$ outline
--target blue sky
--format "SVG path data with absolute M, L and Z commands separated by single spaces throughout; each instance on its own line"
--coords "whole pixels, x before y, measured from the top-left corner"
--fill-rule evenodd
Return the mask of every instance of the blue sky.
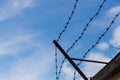
M 73 8 L 74 0 L 39 0 L 0 0 L 0 45 L 0 80 L 55 80 L 55 74 L 54 49 L 54 45 L 52 42 L 55 38 L 56 40 L 58 35 L 61 30 L 62 30 L 64 25 L 68 18 Z M 100 34 L 104 32 L 106 27 L 108 27 L 110 23 L 114 17 L 120 10 L 120 1 L 118 0 L 107 0 L 107 1 L 101 11 L 99 16 L 96 17 L 94 21 L 90 24 L 87 31 L 84 36 L 69 53 L 69 55 L 75 57 L 79 57 L 81 58 L 82 56 L 88 48 L 90 48 L 91 44 L 94 44 L 97 39 L 100 35 Z M 84 1 L 79 1 L 76 11 L 66 31 L 63 35 L 59 42 L 63 47 L 66 50 L 72 43 L 80 34 L 85 25 L 89 19 L 97 10 L 99 6 L 103 0 L 82 0 Z M 120 48 L 120 16 L 119 16 L 109 31 L 96 47 L 87 55 L 87 58 L 90 59 L 108 61 L 113 57 L 114 57 L 119 50 L 120 49 L 116 49 L 116 48 Z M 89 63 L 84 63 L 80 66 L 87 76 L 88 77 L 92 76 L 104 66 L 104 65 L 93 64 Z M 74 70 L 68 62 L 66 61 L 63 67 L 62 71 L 61 80 L 72 80 Z M 63 58 L 64 57 L 60 54 L 58 58 L 59 62 L 60 63 Z M 80 76 L 79 79 L 77 80 L 81 80 Z M 94 70 L 90 70 L 93 69 L 94 67 Z

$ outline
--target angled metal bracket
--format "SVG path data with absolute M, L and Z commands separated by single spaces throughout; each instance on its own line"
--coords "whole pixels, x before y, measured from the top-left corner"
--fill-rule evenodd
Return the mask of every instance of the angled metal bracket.
M 73 60 L 82 61 L 95 63 L 106 64 L 110 63 L 109 62 L 105 62 L 92 60 L 81 59 L 75 58 L 70 58 Z
M 80 69 L 73 61 L 69 56 L 64 50 L 58 43 L 55 39 L 53 42 L 55 45 L 61 52 L 65 57 L 72 65 L 80 75 L 84 80 L 88 80 L 88 79 L 85 75 Z

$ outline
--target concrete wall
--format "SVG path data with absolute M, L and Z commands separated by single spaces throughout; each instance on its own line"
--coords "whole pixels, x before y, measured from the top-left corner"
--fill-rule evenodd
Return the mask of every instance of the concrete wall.
M 101 70 L 93 77 L 92 76 L 91 80 L 120 80 L 120 52 L 110 61 L 111 62 L 107 65 Z

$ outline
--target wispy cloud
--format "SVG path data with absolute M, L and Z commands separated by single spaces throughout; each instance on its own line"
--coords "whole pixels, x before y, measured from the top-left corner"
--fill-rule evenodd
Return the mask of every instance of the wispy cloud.
M 26 34 L 17 34 L 15 35 L 8 35 L 10 36 L 6 39 L 1 40 L 0 43 L 1 44 L 0 47 L 0 56 L 13 55 L 17 55 L 24 51 L 25 50 L 30 49 L 35 47 L 39 47 L 36 42 L 36 45 L 34 41 L 33 41 L 36 37 L 36 35 Z
M 116 47 L 120 47 L 120 26 L 118 26 L 113 32 L 112 39 L 110 41 L 111 44 Z
M 11 18 L 16 16 L 22 12 L 24 10 L 33 6 L 35 2 L 34 1 L 36 0 L 12 0 L 8 1 L 10 0 L 6 0 L 3 2 L 5 3 L 1 5 L 0 8 L 0 21 L 3 21 Z
M 120 6 L 116 6 L 112 7 L 110 9 L 106 10 L 104 15 L 102 15 L 100 19 L 96 20 L 92 23 L 94 29 L 91 30 L 95 31 L 95 29 L 98 31 L 100 31 L 100 28 L 102 30 L 103 29 L 109 25 L 110 23 L 110 22 L 120 10 Z M 119 16 L 118 18 L 114 24 L 119 24 L 120 18 Z M 99 27 L 99 28 L 98 29 L 98 27 Z
M 11 70 L 6 70 L 8 71 L 3 73 L 5 74 L 1 73 L 0 74 L 1 75 L 0 78 L 2 80 L 42 80 L 46 79 L 47 77 L 45 79 L 46 74 L 48 74 L 51 68 L 52 68 L 52 64 L 50 63 L 52 63 L 52 59 L 53 59 L 51 54 L 47 54 L 47 56 L 43 54 L 40 53 L 42 53 L 41 49 L 40 51 L 38 51 L 26 58 L 22 58 L 18 60 L 11 64 L 11 67 L 9 69 Z M 43 50 L 43 52 L 47 53 L 49 52 L 47 52 Z M 52 58 L 47 58 L 47 57 L 51 57 Z
M 105 50 L 109 48 L 109 44 L 106 42 L 101 42 L 101 43 L 97 45 L 97 48 L 101 50 Z
M 74 69 L 72 69 L 68 64 L 70 63 L 66 62 L 65 62 L 63 66 L 63 70 L 62 68 L 63 72 L 64 75 L 65 79 L 66 80 L 72 80 L 73 78 Z
M 85 74 L 87 77 L 91 77 L 95 75 L 98 71 L 104 67 L 106 65 L 102 64 L 92 63 L 85 62 L 81 65 L 84 67 L 81 67 L 81 69 Z M 74 70 L 74 68 L 70 67 L 69 63 L 67 62 L 65 63 L 64 64 L 62 71 L 64 76 L 62 76 L 66 79 L 64 80 L 69 80 L 67 79 L 72 80 L 73 80 Z M 107 57 L 101 53 L 95 53 L 93 52 L 89 55 L 88 55 L 87 59 L 90 60 L 95 60 L 99 61 L 108 62 L 111 60 L 109 59 L 111 58 Z M 76 79 L 81 80 L 83 80 L 78 74 L 77 72 Z
M 92 77 L 94 75 L 101 69 L 106 65 L 94 63 L 85 63 L 82 65 L 84 65 L 83 69 L 85 73 L 88 77 Z M 104 61 L 106 62 L 110 61 L 110 58 L 107 57 L 101 53 L 90 53 L 92 54 L 88 55 L 87 59 L 90 60 Z
M 1 37 L 4 39 L 0 39 L 0 57 L 5 58 L 2 56 L 8 56 L 7 60 L 8 59 L 9 61 L 9 57 L 15 58 L 15 60 L 11 62 L 11 60 L 7 66 L 10 68 L 2 68 L 6 70 L 2 72 L 0 72 L 0 80 L 48 80 L 48 77 L 45 76 L 49 74 L 49 73 L 52 68 L 53 64 L 53 59 L 52 49 L 45 47 L 49 45 L 47 45 L 43 46 L 43 43 L 39 42 L 38 42 L 35 40 L 41 38 L 40 33 L 39 34 L 35 33 L 35 32 L 31 34 L 32 33 L 27 33 L 27 31 L 24 32 L 19 30 L 15 30 L 15 32 L 11 33 L 12 34 L 6 33 L 7 38 L 3 38 L 4 36 Z M 20 55 L 21 54 L 23 55 L 30 54 L 24 57 Z M 5 66 L 4 64 L 3 66 Z M 46 49 L 47 48 L 47 51 Z
M 116 15 L 120 10 L 120 6 L 116 6 L 114 7 L 107 11 L 107 12 L 106 16 L 109 17 Z

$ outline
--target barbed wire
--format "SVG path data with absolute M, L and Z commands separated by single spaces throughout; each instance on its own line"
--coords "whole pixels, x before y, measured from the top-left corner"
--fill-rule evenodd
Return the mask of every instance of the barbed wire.
M 59 41 L 61 37 L 68 27 L 69 24 L 72 19 L 73 15 L 74 14 L 79 0 L 76 0 L 74 6 L 73 10 L 72 10 L 71 14 L 68 19 L 63 29 L 59 34 L 57 40 L 58 41 Z
M 58 80 L 58 67 L 57 54 L 57 47 L 55 47 L 55 65 L 56 71 L 55 69 L 56 76 L 56 80 Z
M 94 19 L 94 18 L 98 16 L 106 0 L 103 0 L 103 1 L 100 5 L 97 12 L 96 12 L 94 16 L 93 14 L 93 16 L 87 23 L 81 34 L 75 41 L 68 49 L 66 52 L 67 54 L 75 45 L 83 36 L 87 29 L 89 25 Z M 58 74 L 58 79 L 60 77 L 61 71 L 64 63 L 66 59 L 65 60 L 65 56 L 64 59 L 62 61 Z M 57 41 L 59 41 L 58 39 Z M 64 27 L 64 29 L 65 29 L 65 28 Z
M 68 49 L 66 52 L 68 53 L 77 43 L 83 36 L 89 26 L 89 25 L 95 18 L 96 17 L 100 14 L 99 13 L 101 10 L 104 4 L 107 0 L 103 0 L 103 1 L 100 5 L 97 12 L 96 11 L 95 15 L 91 16 L 93 17 L 91 18 L 90 19 L 86 24 L 86 25 L 82 31 L 80 35 L 79 37 L 78 35 L 78 37 L 72 44 Z
M 99 44 L 100 40 L 102 39 L 112 26 L 117 18 L 120 14 L 120 10 L 115 16 L 108 27 L 106 28 L 105 32 L 98 37 L 98 39 L 95 44 L 92 45 L 91 48 L 88 49 L 85 53 L 83 57 L 83 60 L 89 52 L 98 44 Z M 80 65 L 80 64 L 81 63 L 77 64 Z
M 81 34 L 72 44 L 68 49 L 66 52 L 68 53 L 77 43 L 83 36 L 87 29 L 89 25 L 94 19 L 96 17 L 97 17 L 104 4 L 106 0 L 103 0 L 102 4 L 100 5 L 98 10 L 92 18 L 90 18 L 90 19 L 83 30 Z M 61 37 L 68 27 L 69 24 L 75 11 L 78 1 L 79 0 L 76 0 L 75 5 L 74 3 L 74 8 L 68 20 L 65 25 L 63 30 L 59 33 L 59 35 L 57 39 L 57 41 L 59 41 Z M 55 56 L 56 56 L 55 60 L 56 66 L 56 80 L 59 80 L 60 78 L 61 71 L 64 63 L 65 61 L 65 56 L 60 67 L 60 69 L 58 73 L 57 59 L 57 52 L 56 50 Z M 103 36 L 104 38 L 104 36 L 107 32 L 109 29 L 110 28 L 106 28 L 106 31 L 99 37 L 97 42 L 93 45 L 92 46 L 92 47 L 88 49 L 83 57 L 83 60 L 89 52 L 97 45 L 102 38 Z M 110 26 L 108 27 L 111 27 L 117 17 L 117 16 L 116 14 L 116 18 L 112 19 L 114 20 L 112 21 Z M 82 64 L 80 63 L 82 62 L 78 63 L 78 65 Z M 76 75 L 76 72 L 74 72 L 74 75 Z M 75 80 L 75 78 L 73 79 Z
M 117 18 L 120 14 L 120 10 L 115 16 L 108 27 L 106 28 L 105 32 L 101 34 L 98 38 L 98 39 L 95 44 L 92 45 L 85 53 L 82 58 L 82 59 L 86 58 L 87 54 L 94 48 L 98 45 L 101 39 L 102 39 L 112 26 Z M 75 70 L 73 80 L 75 80 L 76 71 Z M 76 65 L 78 66 L 83 62 L 81 61 Z
M 79 0 L 76 0 L 74 6 L 73 10 L 72 10 L 71 14 L 68 19 L 63 29 L 59 34 L 57 40 L 58 41 L 59 41 L 61 37 L 68 27 L 69 24 L 72 18 L 73 14 L 74 14 Z M 58 56 L 57 52 L 57 48 L 55 46 L 55 63 L 56 73 L 55 71 L 56 75 L 56 80 L 59 80 L 61 72 L 61 68 L 62 69 L 60 65 L 60 69 L 58 73 L 58 67 L 57 54 Z M 61 62 L 64 63 L 63 61 L 66 61 L 64 60 Z M 64 59 L 65 59 L 65 58 L 64 57 Z

